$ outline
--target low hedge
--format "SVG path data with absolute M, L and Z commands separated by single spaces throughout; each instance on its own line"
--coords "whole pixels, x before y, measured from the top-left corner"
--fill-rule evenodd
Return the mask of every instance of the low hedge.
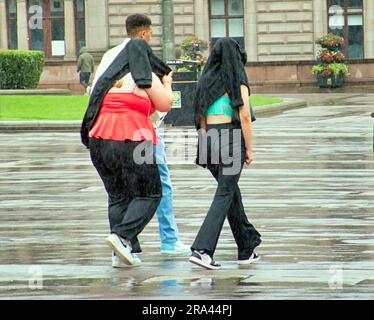
M 45 52 L 39 51 L 4 50 L 0 50 L 0 88 L 5 89 L 32 89 L 37 87 L 43 70 L 45 58 L 44 53 Z

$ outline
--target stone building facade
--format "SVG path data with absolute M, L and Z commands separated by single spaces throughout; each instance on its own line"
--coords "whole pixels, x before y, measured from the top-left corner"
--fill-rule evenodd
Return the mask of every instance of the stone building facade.
M 360 84 L 374 82 L 374 0 L 171 0 L 167 0 L 173 3 L 173 14 L 174 42 L 177 47 L 185 38 L 196 36 L 211 43 L 220 37 L 229 36 L 236 38 L 245 47 L 248 54 L 248 73 L 253 84 L 259 87 L 272 87 L 284 85 L 300 87 L 314 83 L 314 77 L 309 73 L 319 46 L 314 43 L 317 38 L 330 31 L 346 36 L 347 45 L 346 54 L 349 58 L 351 70 L 350 82 Z M 163 32 L 165 13 L 163 9 L 163 0 L 46 0 L 0 0 L 0 48 L 32 49 L 34 38 L 44 38 L 44 49 L 48 52 L 46 66 L 41 81 L 41 86 L 68 87 L 77 88 L 77 77 L 74 70 L 79 48 L 84 44 L 99 60 L 104 51 L 120 43 L 125 37 L 124 21 L 129 14 L 139 12 L 148 14 L 152 18 L 154 35 L 152 46 L 155 51 L 161 55 L 164 41 Z M 44 36 L 30 29 L 30 20 L 36 12 L 30 11 L 31 6 L 40 4 L 44 9 L 43 14 L 47 13 L 51 17 L 43 20 L 43 28 Z M 63 31 L 60 36 L 55 32 L 59 22 Z

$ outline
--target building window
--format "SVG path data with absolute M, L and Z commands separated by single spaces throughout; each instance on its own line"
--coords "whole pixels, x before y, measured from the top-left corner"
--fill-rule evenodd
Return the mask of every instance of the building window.
M 209 0 L 210 22 L 210 30 L 211 46 L 214 46 L 215 42 L 220 38 L 226 37 L 230 37 L 234 39 L 240 43 L 244 49 L 244 17 L 243 0 Z
M 14 50 L 18 49 L 17 25 L 17 5 L 16 0 L 7 0 L 6 3 L 7 20 L 8 36 L 8 48 L 12 50 Z
M 64 7 L 64 0 L 51 0 L 47 1 L 37 0 L 28 0 L 28 16 L 30 49 L 35 50 L 40 50 L 45 52 L 46 57 L 60 57 L 65 55 L 65 42 Z
M 76 37 L 76 41 L 77 41 L 76 45 L 77 49 L 77 53 L 79 53 L 80 49 L 85 46 L 86 41 L 85 32 L 85 0 L 76 0 L 74 1 L 75 13 L 75 17 Z
M 328 0 L 328 20 L 329 31 L 344 38 L 345 40 L 345 47 L 344 49 L 346 57 L 351 60 L 360 59 L 364 59 L 364 32 L 363 9 L 363 0 Z

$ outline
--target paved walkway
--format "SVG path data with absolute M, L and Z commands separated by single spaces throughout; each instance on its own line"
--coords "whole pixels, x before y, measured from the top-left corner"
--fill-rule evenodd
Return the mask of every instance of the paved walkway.
M 373 108 L 358 103 L 350 106 L 317 106 L 287 111 L 275 117 L 259 118 L 254 127 L 254 164 L 244 170 L 240 183 L 247 215 L 263 235 L 263 243 L 259 249 L 262 261 L 245 268 L 237 266 L 235 244 L 229 228 L 225 223 L 215 258 L 224 265 L 222 270 L 213 272 L 202 270 L 188 263 L 186 258 L 163 258 L 159 252 L 158 226 L 155 218 L 141 236 L 144 251 L 142 267 L 116 271 L 110 267 L 110 253 L 104 241 L 108 231 L 105 192 L 84 148 L 80 144 L 79 135 L 75 133 L 0 133 L 0 299 L 31 298 L 108 298 L 135 299 L 139 298 L 186 299 L 232 298 L 245 299 L 334 299 L 349 298 L 372 299 L 374 292 L 374 168 L 372 145 L 372 120 L 369 116 Z M 184 159 L 184 144 L 194 152 L 195 136 L 182 129 L 167 129 L 166 137 L 175 196 L 176 216 L 183 242 L 191 244 L 211 201 L 215 186 L 212 179 L 206 171 L 192 164 L 193 154 Z

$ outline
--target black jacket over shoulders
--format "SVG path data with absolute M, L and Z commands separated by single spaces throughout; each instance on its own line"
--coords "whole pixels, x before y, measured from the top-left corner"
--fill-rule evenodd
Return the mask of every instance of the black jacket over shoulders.
M 205 115 L 209 107 L 219 98 L 227 92 L 231 101 L 231 106 L 233 109 L 233 123 L 240 125 L 238 108 L 244 104 L 242 99 L 240 86 L 245 85 L 249 88 L 248 78 L 245 71 L 244 66 L 247 61 L 247 56 L 245 50 L 241 48 L 238 42 L 230 38 L 222 38 L 217 41 L 205 66 L 203 73 L 198 82 L 196 94 L 194 101 L 194 117 L 196 129 L 200 128 L 199 123 L 201 117 Z
M 133 78 L 136 84 L 140 88 L 150 88 L 152 85 L 152 72 L 156 74 L 160 79 L 171 72 L 171 69 L 155 55 L 149 45 L 142 39 L 131 39 L 124 49 L 121 51 L 97 82 L 91 95 L 89 102 L 81 127 L 81 141 L 88 149 L 89 145 L 89 139 L 88 135 L 90 130 L 94 124 L 100 111 L 103 99 L 116 81 L 124 77 L 127 73 L 131 72 Z

